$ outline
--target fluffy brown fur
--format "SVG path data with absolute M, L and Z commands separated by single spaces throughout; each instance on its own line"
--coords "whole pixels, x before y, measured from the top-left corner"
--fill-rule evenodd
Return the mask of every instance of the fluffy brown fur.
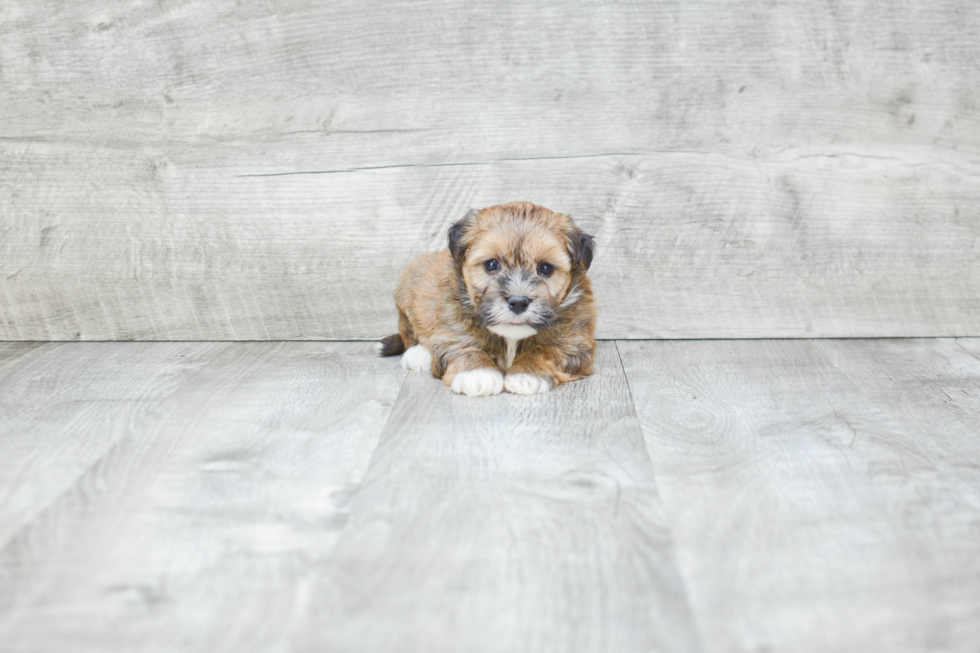
M 394 296 L 399 310 L 399 333 L 383 340 L 378 347 L 383 356 L 404 353 L 403 366 L 421 370 L 428 369 L 456 392 L 471 395 L 497 394 L 502 390 L 524 394 L 544 391 L 591 374 L 595 350 L 594 331 L 596 312 L 587 272 L 594 253 L 593 238 L 577 229 L 570 217 L 524 201 L 472 211 L 450 229 L 448 249 L 423 255 L 404 267 Z

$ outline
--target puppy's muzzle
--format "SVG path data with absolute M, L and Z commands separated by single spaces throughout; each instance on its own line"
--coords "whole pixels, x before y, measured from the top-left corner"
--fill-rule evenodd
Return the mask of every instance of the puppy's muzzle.
M 507 303 L 513 313 L 519 315 L 526 311 L 531 301 L 527 296 L 512 296 L 508 298 Z

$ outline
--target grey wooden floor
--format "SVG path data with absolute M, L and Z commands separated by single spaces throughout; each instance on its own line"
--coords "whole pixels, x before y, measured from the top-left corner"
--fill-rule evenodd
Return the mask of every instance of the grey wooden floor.
M 980 636 L 980 339 L 894 340 L 619 341 L 601 343 L 596 375 L 542 396 L 456 397 L 436 381 L 373 355 L 371 343 L 0 343 L 0 651 L 65 651 L 977 651 Z

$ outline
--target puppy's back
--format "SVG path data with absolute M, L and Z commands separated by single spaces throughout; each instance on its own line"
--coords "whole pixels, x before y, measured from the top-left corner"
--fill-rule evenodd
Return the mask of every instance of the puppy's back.
M 441 251 L 423 254 L 405 266 L 400 276 L 395 293 L 396 306 L 408 316 L 416 330 L 430 330 L 434 325 L 425 324 L 435 317 L 438 305 L 448 291 L 448 285 L 453 272 L 453 262 L 448 248 Z

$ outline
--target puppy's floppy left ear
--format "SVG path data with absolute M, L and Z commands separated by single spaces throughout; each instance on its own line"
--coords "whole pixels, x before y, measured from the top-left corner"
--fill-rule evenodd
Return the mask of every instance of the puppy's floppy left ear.
M 451 255 L 454 260 L 458 260 L 463 255 L 470 240 L 468 232 L 476 223 L 477 210 L 471 210 L 460 220 L 452 225 L 448 233 L 448 245 Z
M 584 270 L 588 270 L 591 265 L 595 251 L 595 243 L 594 238 L 590 235 L 575 228 L 569 235 L 569 251 L 573 264 L 580 266 Z

